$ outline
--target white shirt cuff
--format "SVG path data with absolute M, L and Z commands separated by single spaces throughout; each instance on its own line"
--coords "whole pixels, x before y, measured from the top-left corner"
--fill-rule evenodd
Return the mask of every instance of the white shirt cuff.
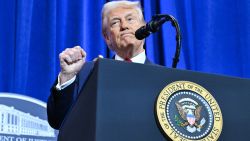
M 76 78 L 76 74 L 74 77 L 60 85 L 60 77 L 59 79 L 60 73 L 58 76 L 58 82 L 56 86 L 57 91 L 58 90 L 61 90 L 65 88 L 74 82 Z

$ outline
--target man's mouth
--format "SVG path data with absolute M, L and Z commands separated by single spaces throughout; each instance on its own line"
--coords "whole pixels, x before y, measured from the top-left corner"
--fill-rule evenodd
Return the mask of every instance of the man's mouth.
M 134 36 L 134 34 L 132 33 L 123 33 L 122 32 L 121 37 L 131 36 Z

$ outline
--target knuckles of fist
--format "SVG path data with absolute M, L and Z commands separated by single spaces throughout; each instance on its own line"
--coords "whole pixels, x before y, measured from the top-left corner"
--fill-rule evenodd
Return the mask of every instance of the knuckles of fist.
M 73 48 L 68 48 L 63 51 L 63 52 L 59 54 L 60 62 L 64 62 L 68 64 L 68 65 L 76 63 L 79 61 L 84 61 L 86 57 L 86 54 L 84 50 L 78 46 Z

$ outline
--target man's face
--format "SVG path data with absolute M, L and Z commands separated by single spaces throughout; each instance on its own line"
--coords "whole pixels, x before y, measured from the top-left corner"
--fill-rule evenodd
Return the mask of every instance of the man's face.
M 138 12 L 134 9 L 130 8 L 124 8 L 120 7 L 114 9 L 110 11 L 108 16 L 107 19 L 106 32 L 104 33 L 105 39 L 110 49 L 114 50 L 119 56 L 124 57 L 128 57 L 130 58 L 140 53 L 144 50 L 143 45 L 144 41 L 142 40 L 137 40 L 135 37 L 135 31 L 139 28 L 144 24 L 139 17 L 139 16 Z

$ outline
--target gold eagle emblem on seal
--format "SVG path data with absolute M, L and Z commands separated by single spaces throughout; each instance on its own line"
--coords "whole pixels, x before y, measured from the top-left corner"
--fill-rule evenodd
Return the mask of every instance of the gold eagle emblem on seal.
M 218 104 L 214 97 L 203 87 L 193 82 L 187 81 L 176 81 L 167 85 L 160 93 L 157 99 L 155 107 L 156 119 L 159 127 L 166 137 L 175 140 L 179 140 L 192 141 L 190 140 L 205 141 L 207 140 L 212 141 L 217 141 L 222 131 L 223 123 L 222 113 Z

